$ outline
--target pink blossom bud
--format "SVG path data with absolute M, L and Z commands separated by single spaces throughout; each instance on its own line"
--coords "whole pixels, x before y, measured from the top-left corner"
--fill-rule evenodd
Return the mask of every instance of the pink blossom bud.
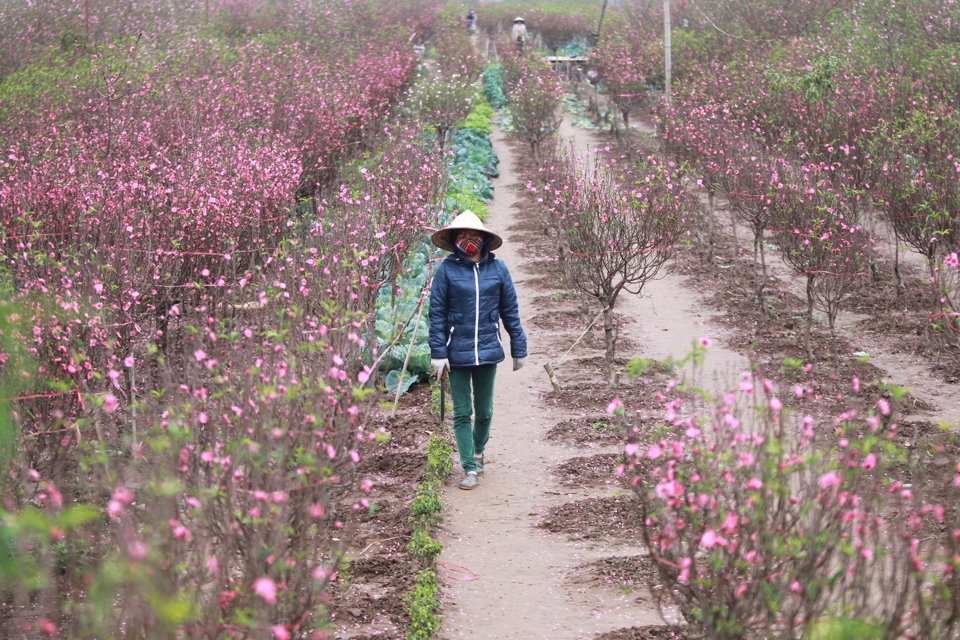
M 705 548 L 711 548 L 717 544 L 717 537 L 716 533 L 712 529 L 708 529 L 702 534 L 701 541 L 701 545 Z
M 119 404 L 118 399 L 112 394 L 106 394 L 104 398 L 103 408 L 106 413 L 111 413 L 115 412 L 118 408 Z
M 121 487 L 116 488 L 112 496 L 112 499 L 117 501 L 124 505 L 128 505 L 132 503 L 135 497 L 133 493 L 130 489 L 121 486 Z
M 50 636 L 54 636 L 58 635 L 58 629 L 56 625 L 46 618 L 42 618 L 37 621 L 37 628 L 42 634 Z
M 834 471 L 828 471 L 821 476 L 818 484 L 821 489 L 825 489 L 831 487 L 836 487 L 841 484 L 842 480 Z
M 137 539 L 135 539 L 128 542 L 127 547 L 127 552 L 131 559 L 138 561 L 143 560 L 147 555 L 149 550 L 148 547 L 144 541 Z
M 254 592 L 269 604 L 274 604 L 276 601 L 276 593 L 277 591 L 275 582 L 271 579 L 267 577 L 260 577 L 254 583 Z

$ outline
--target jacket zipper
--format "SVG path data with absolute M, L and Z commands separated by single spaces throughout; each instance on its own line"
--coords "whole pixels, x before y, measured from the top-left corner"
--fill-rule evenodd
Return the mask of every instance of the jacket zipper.
M 454 330 L 454 327 L 450 327 L 448 338 L 446 342 L 446 346 L 449 346 L 450 342 L 451 342 Z
M 475 274 L 475 289 L 476 293 L 475 300 L 475 341 L 474 345 L 475 355 L 475 365 L 479 366 L 478 340 L 479 326 L 480 299 L 479 284 L 479 263 L 475 263 L 474 276 Z

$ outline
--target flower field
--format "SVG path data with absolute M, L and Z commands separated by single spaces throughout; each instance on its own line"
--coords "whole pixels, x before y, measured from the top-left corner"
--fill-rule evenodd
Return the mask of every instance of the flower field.
M 537 419 L 566 406 L 564 429 L 608 449 L 562 464 L 565 485 L 611 483 L 618 495 L 553 506 L 532 529 L 597 538 L 613 534 L 645 548 L 646 555 L 591 566 L 636 569 L 669 633 L 709 638 L 955 638 L 960 631 L 960 455 L 952 428 L 917 418 L 918 399 L 854 350 L 853 311 L 882 326 L 943 382 L 960 370 L 960 114 L 957 109 L 960 10 L 949 2 L 912 0 L 895 8 L 882 2 L 673 3 L 672 94 L 666 95 L 660 6 L 628 1 L 608 8 L 600 30 L 600 4 L 482 3 L 475 36 L 465 34 L 461 6 L 419 0 L 55 2 L 12 2 L 0 7 L 0 473 L 0 636 L 14 638 L 228 638 L 437 637 L 445 609 L 441 534 L 452 453 L 445 429 L 433 430 L 442 397 L 429 383 L 427 298 L 437 252 L 426 239 L 458 211 L 503 216 L 503 184 L 522 203 L 523 219 L 509 230 L 543 310 L 532 324 L 538 370 L 561 336 L 580 363 L 575 386 L 550 394 L 508 411 Z M 714 343 L 705 336 L 683 358 L 653 361 L 628 311 L 668 272 L 699 280 L 730 318 L 728 343 L 751 363 L 722 389 L 705 384 L 704 358 Z M 576 96 L 590 95 L 598 123 L 592 152 L 560 138 Z M 588 49 L 591 84 L 555 71 L 544 56 Z M 532 37 L 521 51 L 505 35 L 515 15 L 524 14 Z M 517 162 L 500 167 L 508 133 Z

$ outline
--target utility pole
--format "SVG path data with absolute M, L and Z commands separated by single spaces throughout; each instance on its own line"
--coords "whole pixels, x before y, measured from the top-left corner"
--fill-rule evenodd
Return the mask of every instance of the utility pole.
M 608 0 L 604 0 L 602 7 L 601 14 L 599 21 L 597 30 L 595 35 L 595 39 L 592 46 L 594 46 L 598 43 L 600 35 L 606 7 L 607 7 Z
M 671 34 L 670 11 L 670 0 L 664 0 L 664 35 L 665 57 L 665 74 L 664 97 L 667 104 L 669 105 L 671 97 Z

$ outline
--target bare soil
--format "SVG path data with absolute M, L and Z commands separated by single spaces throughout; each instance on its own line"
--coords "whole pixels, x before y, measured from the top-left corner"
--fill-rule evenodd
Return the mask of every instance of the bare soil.
M 638 521 L 635 500 L 629 493 L 606 498 L 589 498 L 581 501 L 571 502 L 550 509 L 547 515 L 537 526 L 551 533 L 565 535 L 570 540 L 593 539 L 618 540 L 630 540 L 634 538 Z
M 633 627 L 626 629 L 621 629 L 596 636 L 596 640 L 684 640 L 688 637 L 675 627 L 664 625 L 657 626 Z
M 566 441 L 579 446 L 594 447 L 600 445 L 618 445 L 622 443 L 623 439 L 621 431 L 614 423 L 610 415 L 606 413 L 563 421 L 550 428 L 546 435 L 546 440 L 557 441 Z
M 344 532 L 344 539 L 350 541 L 345 562 L 331 586 L 326 606 L 338 638 L 404 638 L 409 621 L 403 598 L 412 590 L 419 563 L 406 552 L 413 531 L 409 519 L 414 486 L 422 474 L 426 463 L 424 448 L 437 423 L 430 411 L 430 385 L 417 384 L 401 397 L 395 417 L 390 418 L 388 410 L 381 412 L 372 428 L 385 428 L 390 434 L 390 439 L 363 459 L 360 465 L 361 473 L 376 483 L 369 497 L 372 509 L 359 517 L 353 530 Z
M 641 556 L 614 556 L 601 559 L 583 566 L 583 568 L 598 579 L 619 588 L 637 589 L 642 588 L 651 589 L 658 585 L 660 581 L 658 570 L 649 558 Z

